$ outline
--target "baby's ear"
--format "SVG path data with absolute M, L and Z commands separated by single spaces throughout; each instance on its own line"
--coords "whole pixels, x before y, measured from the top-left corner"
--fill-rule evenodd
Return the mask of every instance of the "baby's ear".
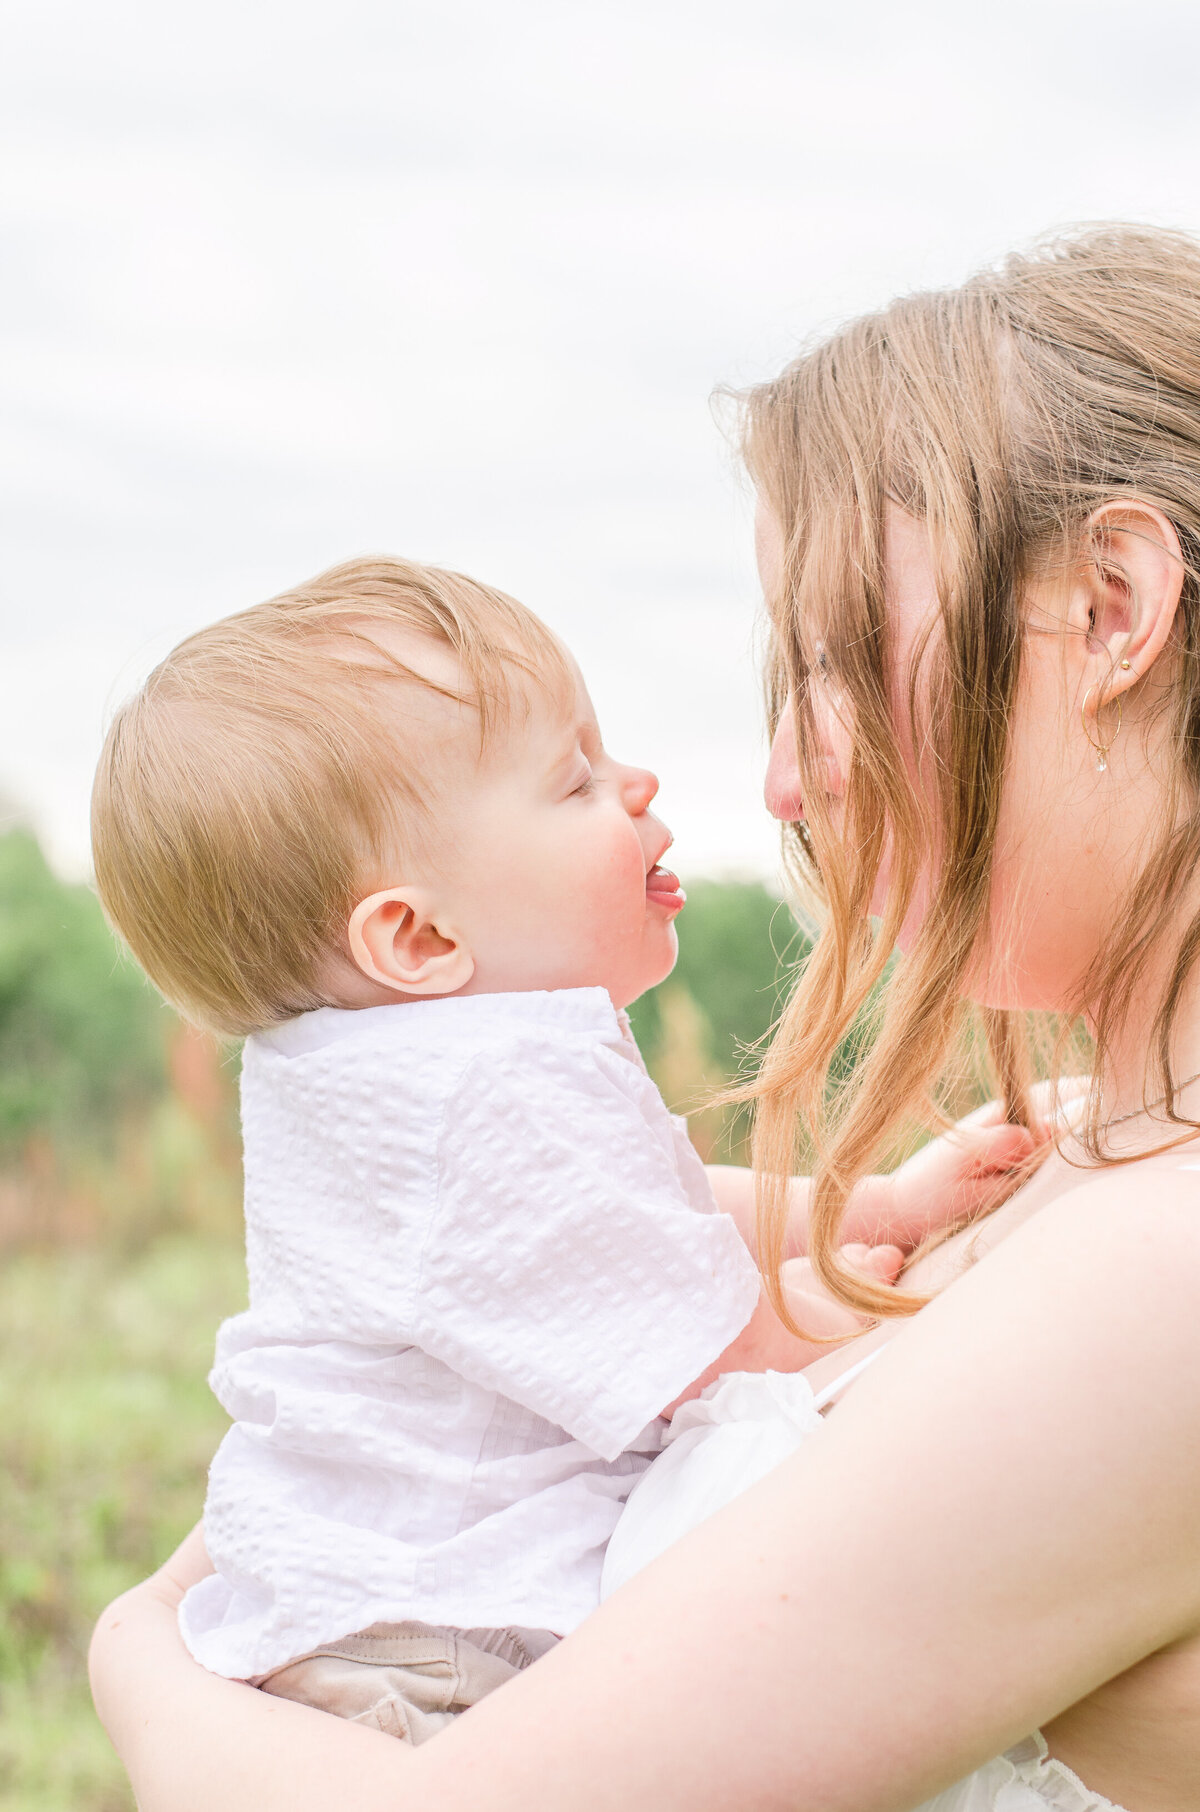
M 422 888 L 400 886 L 375 893 L 358 903 L 347 926 L 350 954 L 356 966 L 366 977 L 398 993 L 425 996 L 454 994 L 469 982 L 475 970 L 474 958 L 459 934 L 434 909 L 433 902 Z

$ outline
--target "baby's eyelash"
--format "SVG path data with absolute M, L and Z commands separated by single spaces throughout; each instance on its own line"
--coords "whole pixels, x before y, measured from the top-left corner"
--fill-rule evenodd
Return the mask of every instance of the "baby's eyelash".
M 595 784 L 595 778 L 593 773 L 589 772 L 585 779 L 580 782 L 573 790 L 573 795 L 578 794 L 587 794 L 594 790 Z

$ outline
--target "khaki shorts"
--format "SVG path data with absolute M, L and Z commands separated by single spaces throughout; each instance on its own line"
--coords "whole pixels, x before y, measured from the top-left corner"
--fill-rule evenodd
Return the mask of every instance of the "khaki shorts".
M 254 1682 L 266 1691 L 377 1729 L 414 1744 L 428 1741 L 463 1711 L 525 1669 L 558 1642 L 550 1632 L 514 1628 L 460 1630 L 414 1622 L 376 1624 L 355 1635 L 326 1644 Z

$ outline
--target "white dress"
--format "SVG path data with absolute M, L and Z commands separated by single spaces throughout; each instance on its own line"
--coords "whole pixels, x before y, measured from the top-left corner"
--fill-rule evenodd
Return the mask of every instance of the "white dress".
M 1121 1808 L 1102 1796 L 1091 1791 L 1066 1765 L 1050 1756 L 1040 1731 L 917 1808 L 915 1812 L 1049 1812 L 1122 1812 Z
M 683 1536 L 774 1469 L 823 1425 L 822 1411 L 886 1349 L 879 1346 L 817 1394 L 802 1373 L 727 1374 L 676 1413 L 665 1438 L 664 1450 L 634 1486 L 607 1549 L 600 1596 L 606 1597 Z M 1040 1731 L 920 1806 L 913 1812 L 1123 1812 L 1111 1801 L 1089 1790 L 1069 1768 L 1050 1756 Z

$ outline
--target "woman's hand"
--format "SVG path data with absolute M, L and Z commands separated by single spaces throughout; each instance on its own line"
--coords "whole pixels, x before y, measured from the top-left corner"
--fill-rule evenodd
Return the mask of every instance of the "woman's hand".
M 96 1710 L 122 1756 L 130 1734 L 143 1722 L 154 1696 L 145 1692 L 137 1679 L 143 1641 L 149 1650 L 160 1646 L 165 1628 L 177 1637 L 176 1617 L 181 1600 L 190 1586 L 213 1570 L 205 1548 L 202 1527 L 198 1524 L 156 1573 L 109 1605 L 98 1620 L 89 1651 L 89 1671 Z M 132 1663 L 132 1679 L 127 1670 Z
M 155 1595 L 175 1613 L 187 1589 L 214 1571 L 205 1546 L 202 1524 L 198 1523 L 188 1534 L 178 1548 L 146 1583 L 155 1588 Z
M 345 1804 L 405 1812 L 397 1795 L 411 1753 L 392 1738 L 206 1672 L 186 1651 L 178 1630 L 178 1607 L 187 1588 L 212 1570 L 199 1525 L 155 1574 L 114 1601 L 100 1617 L 91 1643 L 89 1666 L 96 1709 L 130 1777 L 140 1812 L 255 1812 L 322 1810 L 336 1812 Z

